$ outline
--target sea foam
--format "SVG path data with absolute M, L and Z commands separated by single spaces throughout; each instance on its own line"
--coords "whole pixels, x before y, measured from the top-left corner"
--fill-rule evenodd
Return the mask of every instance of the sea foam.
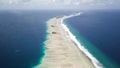
M 73 35 L 71 31 L 70 33 L 69 27 L 68 29 L 67 25 L 65 25 L 63 21 L 68 18 L 72 17 L 74 16 L 68 16 L 70 17 L 66 17 L 62 19 L 61 20 L 61 24 L 63 28 L 68 34 L 70 38 L 77 46 L 84 54 L 88 57 L 96 68 L 105 68 L 92 54 L 82 45 L 81 44 L 77 39 L 76 36 Z

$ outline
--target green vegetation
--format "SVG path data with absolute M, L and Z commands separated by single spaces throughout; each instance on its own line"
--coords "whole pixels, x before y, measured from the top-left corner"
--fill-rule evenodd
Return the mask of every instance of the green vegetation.
M 52 34 L 58 34 L 56 32 L 52 32 Z
M 56 27 L 53 25 L 51 25 L 51 27 Z

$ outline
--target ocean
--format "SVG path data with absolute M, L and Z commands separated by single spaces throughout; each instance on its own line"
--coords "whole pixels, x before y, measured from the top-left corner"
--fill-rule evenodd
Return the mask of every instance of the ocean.
M 47 32 L 46 33 L 47 29 L 46 22 L 51 18 L 61 15 L 67 14 L 70 12 L 60 11 L 53 11 L 35 10 L 27 10 L 29 11 L 22 10 L 16 11 L 18 10 L 9 10 L 11 11 L 5 10 L 7 11 L 0 11 L 0 68 L 32 68 L 37 65 L 40 64 L 42 57 L 43 59 L 45 48 L 44 41 L 46 40 Z
M 47 23 L 46 22 L 50 19 L 54 17 L 71 14 L 71 13 L 75 11 L 60 11 L 36 10 L 34 11 L 30 10 L 26 11 L 22 10 L 20 11 L 13 10 L 9 11 L 0 11 L 0 68 L 32 68 L 35 66 L 36 66 L 41 63 L 42 59 L 45 54 L 44 52 L 45 50 L 45 45 L 44 43 L 46 39 L 47 41 L 47 25 L 46 27 Z M 120 11 L 116 10 L 108 10 L 102 11 L 104 10 L 100 11 L 82 11 L 82 14 L 79 16 L 74 17 L 64 20 L 64 22 L 69 29 L 74 35 L 77 39 L 93 56 L 106 68 L 120 68 L 120 45 L 120 30 L 119 32 L 120 26 Z
M 81 12 L 81 15 L 79 16 L 69 18 L 65 20 L 64 21 L 64 22 L 70 30 L 81 44 L 96 58 L 97 58 L 98 61 L 106 68 L 120 68 L 120 45 L 119 47 L 120 43 L 120 29 L 119 31 L 120 27 L 120 10 L 103 10 L 99 11 L 95 10 L 97 11 L 85 11 Z

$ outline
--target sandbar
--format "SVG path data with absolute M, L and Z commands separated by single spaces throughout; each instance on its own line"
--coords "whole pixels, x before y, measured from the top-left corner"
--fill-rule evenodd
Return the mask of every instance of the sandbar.
M 92 63 L 90 59 L 81 51 L 78 48 L 75 44 L 69 37 L 67 32 L 64 30 L 62 25 L 61 24 L 61 20 L 63 20 L 63 18 L 66 18 L 70 16 L 65 17 L 67 16 L 62 16 L 64 17 L 58 17 L 50 19 L 47 24 L 48 24 L 48 38 L 45 42 L 46 48 L 45 52 L 45 56 L 44 56 L 41 64 L 35 67 L 38 68 L 95 68 L 95 67 Z

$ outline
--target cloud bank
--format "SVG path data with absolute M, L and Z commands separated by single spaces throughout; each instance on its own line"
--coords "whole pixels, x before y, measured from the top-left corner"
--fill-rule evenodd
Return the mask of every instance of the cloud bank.
M 85 9 L 85 8 L 87 9 L 94 8 L 92 9 L 96 8 L 94 9 L 99 8 L 110 8 L 114 9 L 115 8 L 119 9 L 120 4 L 119 6 L 120 0 L 0 0 L 0 9 Z

